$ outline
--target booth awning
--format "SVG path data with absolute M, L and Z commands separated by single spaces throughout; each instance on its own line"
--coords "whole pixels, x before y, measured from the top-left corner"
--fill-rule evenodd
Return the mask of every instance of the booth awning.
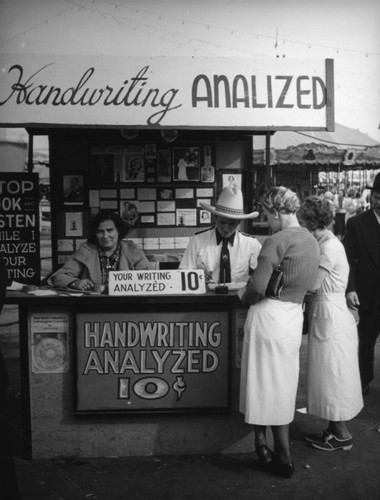
M 314 165 L 332 168 L 349 167 L 350 169 L 359 168 L 378 168 L 380 164 L 380 144 L 366 134 L 359 131 L 336 123 L 335 132 L 311 132 L 305 133 L 293 131 L 284 131 L 276 132 L 270 139 L 270 165 Z M 264 141 L 263 137 L 254 137 L 253 146 L 253 165 L 264 165 L 266 160 Z
M 361 148 L 354 148 L 340 149 L 334 146 L 328 146 L 324 144 L 307 143 L 296 146 L 290 146 L 285 149 L 279 150 L 272 148 L 270 150 L 270 165 L 314 165 L 334 168 L 334 167 L 367 168 L 378 168 L 380 165 L 380 145 L 376 146 Z M 265 156 L 265 150 L 253 151 L 253 165 L 264 165 L 266 161 Z

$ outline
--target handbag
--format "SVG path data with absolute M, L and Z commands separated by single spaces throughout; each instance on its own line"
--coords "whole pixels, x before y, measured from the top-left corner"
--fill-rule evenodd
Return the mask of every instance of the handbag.
M 265 296 L 269 298 L 279 299 L 284 284 L 283 271 L 281 263 L 273 271 L 270 279 L 268 283 L 266 291 Z

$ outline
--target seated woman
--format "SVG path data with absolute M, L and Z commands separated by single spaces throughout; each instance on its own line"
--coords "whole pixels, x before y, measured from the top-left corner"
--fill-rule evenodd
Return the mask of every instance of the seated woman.
M 81 245 L 72 257 L 58 270 L 52 275 L 49 281 L 56 287 L 68 287 L 80 290 L 92 290 L 95 285 L 108 285 L 109 271 L 129 270 L 156 269 L 156 263 L 150 262 L 142 251 L 132 242 L 123 240 L 129 229 L 128 225 L 113 211 L 104 210 L 99 212 L 92 220 L 87 241 Z

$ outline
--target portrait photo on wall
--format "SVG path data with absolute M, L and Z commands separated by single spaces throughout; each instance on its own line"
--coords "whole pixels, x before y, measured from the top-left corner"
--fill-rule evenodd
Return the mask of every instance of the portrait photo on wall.
M 62 180 L 63 188 L 63 199 L 64 205 L 84 205 L 84 175 L 72 174 L 70 175 L 64 175 Z
M 93 152 L 91 155 L 91 167 L 89 170 L 90 182 L 95 183 L 113 183 L 115 180 L 115 174 L 114 155 L 109 153 L 97 153 Z
M 237 188 L 241 190 L 242 188 L 242 174 L 240 173 L 231 172 L 227 173 L 223 173 L 222 176 L 222 190 L 226 187 Z
M 173 181 L 200 181 L 200 147 L 189 147 L 187 148 L 173 148 Z
M 122 181 L 125 182 L 144 182 L 145 176 L 144 155 L 136 153 L 127 153 L 124 158 L 125 160 L 125 166 L 124 175 Z
M 204 182 L 208 182 L 213 183 L 215 180 L 215 170 L 213 166 L 202 166 L 201 169 L 201 181 Z
M 210 225 L 211 223 L 211 213 L 206 210 L 199 210 L 199 224 L 202 225 L 207 224 L 205 225 Z
M 134 200 L 122 200 L 120 203 L 120 215 L 123 220 L 131 227 L 135 227 L 139 225 L 138 201 Z

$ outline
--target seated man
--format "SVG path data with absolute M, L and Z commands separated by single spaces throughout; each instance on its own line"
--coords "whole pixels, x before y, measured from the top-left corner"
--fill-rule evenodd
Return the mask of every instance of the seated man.
M 190 241 L 180 264 L 180 269 L 201 269 L 205 271 L 206 281 L 212 281 L 216 283 L 245 282 L 249 280 L 249 274 L 257 267 L 257 258 L 262 246 L 255 237 L 239 232 L 238 227 L 242 219 L 252 219 L 258 217 L 258 212 L 253 212 L 245 215 L 243 208 L 243 197 L 241 191 L 236 187 L 229 187 L 223 189 L 215 207 L 203 203 L 199 205 L 216 216 L 215 226 L 195 234 Z

